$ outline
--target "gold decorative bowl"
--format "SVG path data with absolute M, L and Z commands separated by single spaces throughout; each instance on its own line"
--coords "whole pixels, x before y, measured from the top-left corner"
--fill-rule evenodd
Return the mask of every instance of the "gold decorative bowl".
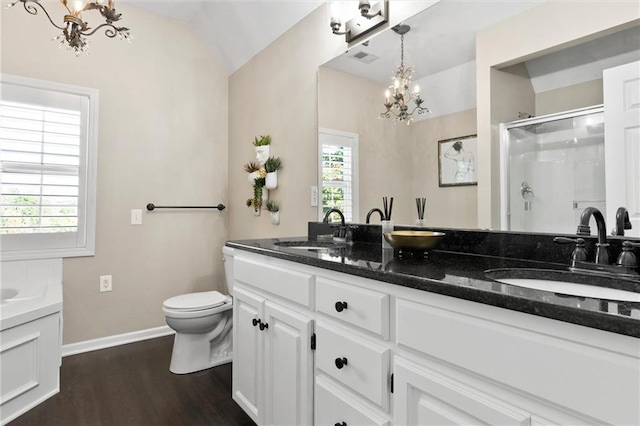
M 411 250 L 427 250 L 435 248 L 440 242 L 446 234 L 441 232 L 425 231 L 394 231 L 383 234 L 385 239 L 393 248 Z

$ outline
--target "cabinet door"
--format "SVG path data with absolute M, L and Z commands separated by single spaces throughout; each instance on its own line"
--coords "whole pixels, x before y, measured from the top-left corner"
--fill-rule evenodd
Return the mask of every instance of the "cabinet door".
M 311 425 L 313 421 L 313 357 L 310 344 L 313 331 L 313 320 L 306 316 L 267 300 L 265 304 L 265 320 L 268 326 L 263 332 L 265 339 L 264 371 L 265 375 L 265 419 L 264 424 L 275 425 Z
M 394 412 L 396 425 L 444 426 L 449 425 L 511 425 L 530 426 L 531 414 L 512 406 L 489 395 L 425 367 L 420 366 L 397 357 L 394 361 Z
M 233 375 L 232 384 L 232 392 L 233 398 L 253 420 L 256 424 L 262 424 L 262 414 L 261 404 L 263 404 L 261 391 L 262 387 L 262 341 L 264 333 L 260 331 L 259 326 L 254 326 L 254 320 L 263 319 L 264 299 L 236 285 L 234 289 L 233 330 L 233 358 L 232 371 Z

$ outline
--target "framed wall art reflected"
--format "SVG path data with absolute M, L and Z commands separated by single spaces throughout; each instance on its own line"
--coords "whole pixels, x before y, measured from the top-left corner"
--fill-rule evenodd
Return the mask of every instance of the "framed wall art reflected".
M 439 187 L 457 186 L 477 185 L 477 135 L 470 135 L 461 137 L 438 141 L 438 155 Z

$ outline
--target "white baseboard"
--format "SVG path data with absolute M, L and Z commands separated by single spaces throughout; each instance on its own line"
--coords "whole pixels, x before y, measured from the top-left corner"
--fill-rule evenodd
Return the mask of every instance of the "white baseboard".
M 170 335 L 175 333 L 173 329 L 166 325 L 164 326 L 116 335 L 95 339 L 64 345 L 62 347 L 62 357 L 78 354 L 111 347 L 135 342 Z

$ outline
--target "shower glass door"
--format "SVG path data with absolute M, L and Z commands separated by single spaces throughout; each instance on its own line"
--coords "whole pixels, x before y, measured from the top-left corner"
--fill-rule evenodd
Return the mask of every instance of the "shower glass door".
M 604 116 L 603 107 L 599 106 L 501 124 L 501 229 L 515 231 L 554 233 L 575 233 L 581 212 L 590 205 L 605 213 Z

